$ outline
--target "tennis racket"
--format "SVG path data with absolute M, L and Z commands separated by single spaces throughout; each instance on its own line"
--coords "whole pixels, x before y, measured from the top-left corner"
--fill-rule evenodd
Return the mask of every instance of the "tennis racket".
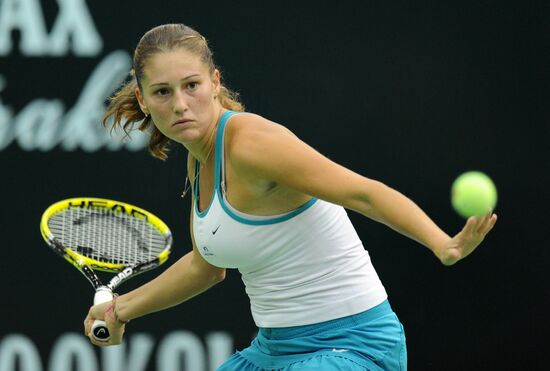
M 46 209 L 41 219 L 40 227 L 43 238 L 53 250 L 81 271 L 95 289 L 94 305 L 113 300 L 113 290 L 123 282 L 136 275 L 161 265 L 168 259 L 172 243 L 172 235 L 166 224 L 150 212 L 126 203 L 107 199 L 83 197 L 67 199 L 55 203 Z M 98 341 L 109 341 L 110 334 L 104 321 L 96 320 L 92 326 L 92 334 Z M 105 286 L 94 270 L 117 273 Z

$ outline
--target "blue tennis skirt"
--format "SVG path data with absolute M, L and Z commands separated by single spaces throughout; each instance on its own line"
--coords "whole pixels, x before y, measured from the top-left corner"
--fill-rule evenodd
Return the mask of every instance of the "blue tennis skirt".
M 219 367 L 217 371 L 304 370 L 407 370 L 407 356 L 405 336 L 402 325 L 387 300 L 362 313 L 311 325 L 280 328 L 260 328 L 257 336 L 248 348 L 236 353 Z

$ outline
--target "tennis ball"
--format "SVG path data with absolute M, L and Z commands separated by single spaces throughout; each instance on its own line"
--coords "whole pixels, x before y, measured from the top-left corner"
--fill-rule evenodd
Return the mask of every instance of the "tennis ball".
M 451 202 L 453 207 L 457 213 L 466 218 L 474 216 L 484 215 L 495 208 L 497 201 L 497 190 L 492 180 L 484 173 L 477 171 L 470 171 L 460 175 L 452 184 L 451 193 Z

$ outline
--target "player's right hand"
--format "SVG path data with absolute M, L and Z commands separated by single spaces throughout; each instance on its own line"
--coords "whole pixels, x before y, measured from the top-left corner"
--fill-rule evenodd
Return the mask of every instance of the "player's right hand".
M 101 346 L 117 345 L 121 343 L 125 329 L 125 324 L 118 321 L 113 313 L 112 302 L 106 302 L 91 307 L 84 321 L 84 330 L 86 335 L 94 345 Z M 92 326 L 95 320 L 104 320 L 110 333 L 110 339 L 106 341 L 99 341 L 91 333 Z

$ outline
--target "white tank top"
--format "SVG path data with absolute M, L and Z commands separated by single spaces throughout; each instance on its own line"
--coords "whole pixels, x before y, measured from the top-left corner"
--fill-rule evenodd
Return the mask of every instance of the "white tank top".
M 193 230 L 196 246 L 206 261 L 218 267 L 239 269 L 250 300 L 252 314 L 257 327 L 286 327 L 311 324 L 351 315 L 364 311 L 379 304 L 387 298 L 386 292 L 344 208 L 318 199 L 312 199 L 298 209 L 281 215 L 267 216 L 256 216 L 243 213 L 233 208 L 225 198 L 224 179 L 224 131 L 228 120 L 237 112 L 225 111 L 221 117 L 216 136 L 215 153 L 215 188 L 209 206 L 201 212 L 198 208 L 198 173 L 195 180 L 193 200 Z

